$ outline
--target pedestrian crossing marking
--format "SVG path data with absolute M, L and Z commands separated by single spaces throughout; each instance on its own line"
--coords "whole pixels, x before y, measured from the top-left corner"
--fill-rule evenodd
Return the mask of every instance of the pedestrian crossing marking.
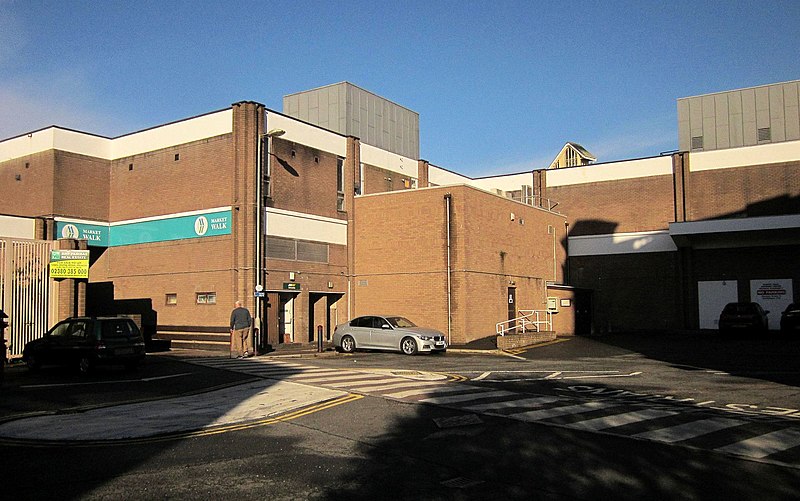
M 745 421 L 727 418 L 710 418 L 708 419 L 698 420 L 669 427 L 640 433 L 633 435 L 639 438 L 643 438 L 662 442 L 671 443 L 686 440 L 711 433 L 745 424 Z
M 397 399 L 402 399 L 419 395 L 430 395 L 442 393 L 457 392 L 466 390 L 462 387 L 452 386 L 439 386 L 441 387 L 425 388 L 420 388 L 384 395 L 386 397 Z M 415 384 L 415 387 L 420 385 Z
M 656 409 L 649 409 L 645 410 L 628 412 L 586 420 L 566 425 L 573 428 L 592 431 L 598 431 L 634 423 L 671 416 L 678 414 L 678 411 L 672 411 Z
M 425 387 L 441 385 L 441 382 L 416 382 L 412 383 L 408 381 L 398 382 L 395 380 L 392 382 L 388 382 L 384 381 L 368 388 L 370 392 L 378 392 L 382 391 L 407 388 L 411 383 L 415 387 Z M 360 391 L 365 388 L 362 385 L 357 388 Z
M 591 401 L 584 403 L 557 407 L 553 408 L 529 411 L 522 412 L 508 415 L 511 417 L 527 420 L 541 420 L 549 418 L 582 413 L 618 406 L 620 404 L 600 401 Z
M 585 431 L 613 433 L 616 428 L 640 424 L 653 427 L 649 422 L 663 418 L 681 422 L 640 432 L 618 432 L 617 435 L 671 444 L 697 439 L 690 444 L 696 448 L 706 435 L 727 430 L 738 430 L 729 437 L 734 442 L 721 446 L 725 437 L 720 435 L 706 442 L 714 442 L 707 449 L 722 453 L 757 459 L 769 459 L 771 455 L 796 449 L 798 458 L 782 463 L 800 466 L 800 428 L 775 424 L 781 428 L 764 433 L 763 427 L 749 427 L 751 438 L 740 438 L 748 433 L 748 425 L 753 425 L 755 421 L 716 416 L 709 418 L 709 411 L 695 412 L 698 408 L 683 406 L 646 408 L 623 401 L 601 400 L 585 400 L 564 395 L 541 395 L 535 396 L 503 390 L 492 390 L 463 383 L 453 384 L 457 379 L 445 376 L 438 380 L 410 378 L 398 371 L 337 369 L 327 369 L 299 363 L 258 359 L 206 359 L 192 361 L 201 365 L 232 370 L 261 377 L 286 379 L 296 383 L 323 386 L 403 401 L 446 406 L 467 412 L 504 417 L 526 422 L 537 422 Z M 546 421 L 558 417 L 569 418 L 575 421 L 561 424 Z M 502 399 L 494 402 L 479 402 L 487 399 Z M 601 411 L 607 411 L 608 415 L 596 416 Z M 581 419 L 581 414 L 593 413 Z
M 498 402 L 472 405 L 464 407 L 465 410 L 477 412 L 496 411 L 509 408 L 533 408 L 555 402 L 562 401 L 562 397 L 548 396 L 543 396 L 541 397 L 529 398 L 513 400 Z
M 715 450 L 731 454 L 742 455 L 757 458 L 763 458 L 775 453 L 784 451 L 800 445 L 800 430 L 790 429 L 785 429 L 772 432 L 755 437 L 722 447 Z
M 502 396 L 512 396 L 516 394 L 506 391 L 487 391 L 482 393 L 474 393 L 449 396 L 427 398 L 419 401 L 424 403 L 443 404 L 449 404 L 483 399 Z

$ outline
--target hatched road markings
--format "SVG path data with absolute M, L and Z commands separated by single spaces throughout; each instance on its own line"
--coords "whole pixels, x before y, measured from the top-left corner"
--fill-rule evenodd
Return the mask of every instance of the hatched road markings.
M 469 412 L 590 432 L 607 434 L 670 444 L 676 444 L 800 468 L 800 426 L 791 420 L 778 418 L 766 420 L 740 415 L 735 418 L 723 417 L 720 411 L 686 404 L 614 401 L 595 396 L 594 400 L 568 395 L 533 395 L 479 387 L 463 383 L 458 377 L 414 371 L 390 371 L 383 369 L 326 369 L 300 363 L 255 358 L 241 359 L 200 358 L 191 360 L 192 363 L 267 378 L 408 402 L 437 405 Z M 564 374 L 550 371 L 557 379 Z M 633 374 L 605 375 L 628 377 Z

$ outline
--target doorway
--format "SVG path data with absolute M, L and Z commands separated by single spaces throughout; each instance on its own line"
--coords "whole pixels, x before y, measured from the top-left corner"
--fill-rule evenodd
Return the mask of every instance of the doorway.
M 286 343 L 293 343 L 295 335 L 294 328 L 294 316 L 295 300 L 298 293 L 276 292 L 268 292 L 265 306 L 266 314 L 266 322 L 264 326 L 266 333 L 265 339 L 270 346 L 275 346 Z

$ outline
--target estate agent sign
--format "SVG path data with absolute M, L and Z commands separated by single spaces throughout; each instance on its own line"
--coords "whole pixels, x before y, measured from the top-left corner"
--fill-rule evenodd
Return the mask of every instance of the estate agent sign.
M 89 272 L 89 250 L 52 250 L 50 254 L 50 276 L 53 279 L 68 278 L 88 278 Z

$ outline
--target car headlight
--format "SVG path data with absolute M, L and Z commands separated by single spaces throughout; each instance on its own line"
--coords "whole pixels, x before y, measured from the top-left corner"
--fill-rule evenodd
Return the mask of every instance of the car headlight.
M 431 340 L 434 338 L 430 336 L 418 336 L 420 340 L 426 341 Z

